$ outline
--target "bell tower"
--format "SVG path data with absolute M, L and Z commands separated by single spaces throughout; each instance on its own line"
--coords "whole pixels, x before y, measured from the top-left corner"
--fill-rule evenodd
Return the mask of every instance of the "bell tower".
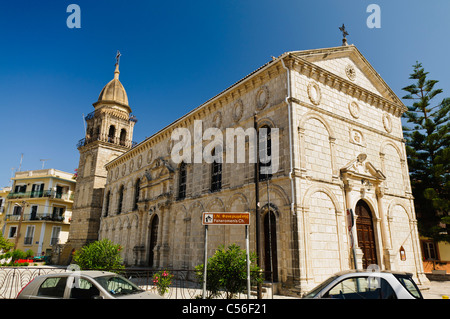
M 61 261 L 68 263 L 72 249 L 78 249 L 87 243 L 97 240 L 103 201 L 103 195 L 107 177 L 106 164 L 135 146 L 132 140 L 134 124 L 138 121 L 131 113 L 132 111 L 128 103 L 128 98 L 125 90 L 119 79 L 119 61 L 120 53 L 118 52 L 115 66 L 114 77 L 102 90 L 97 101 L 93 104 L 94 110 L 85 117 L 86 123 L 86 136 L 78 142 L 77 147 L 80 154 L 72 217 L 68 241 L 63 251 Z

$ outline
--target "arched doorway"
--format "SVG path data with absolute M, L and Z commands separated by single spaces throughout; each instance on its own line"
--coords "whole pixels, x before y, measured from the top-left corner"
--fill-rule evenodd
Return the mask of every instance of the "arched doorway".
M 278 273 L 277 250 L 277 245 L 276 222 L 276 218 L 274 213 L 271 211 L 264 215 L 264 270 L 268 272 L 265 273 L 265 280 L 272 280 L 276 283 L 278 280 Z
M 355 211 L 357 216 L 356 225 L 357 229 L 358 247 L 362 250 L 363 254 L 362 261 L 364 269 L 368 268 L 369 265 L 374 264 L 378 264 L 377 261 L 376 244 L 375 240 L 373 223 L 371 210 L 368 204 L 363 200 L 359 200 L 356 205 Z
M 154 248 L 156 247 L 158 236 L 158 232 L 159 220 L 158 215 L 155 215 L 151 223 L 150 230 L 149 249 L 149 266 L 152 267 L 154 266 Z

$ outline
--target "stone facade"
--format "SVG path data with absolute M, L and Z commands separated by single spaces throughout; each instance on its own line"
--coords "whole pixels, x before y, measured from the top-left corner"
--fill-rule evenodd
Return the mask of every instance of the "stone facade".
M 375 262 L 380 268 L 413 272 L 419 283 L 424 281 L 422 262 L 400 118 L 406 108 L 354 45 L 326 49 L 288 52 L 269 62 L 219 94 L 129 150 L 115 150 L 117 158 L 98 162 L 95 171 L 107 171 L 102 209 L 98 234 L 100 239 L 107 238 L 123 246 L 123 256 L 126 264 L 161 268 L 190 269 L 203 262 L 204 235 L 201 221 L 202 211 L 237 212 L 247 211 L 251 212 L 250 249 L 256 251 L 256 227 L 255 164 L 222 162 L 221 188 L 217 191 L 211 191 L 213 165 L 204 161 L 186 164 L 186 180 L 181 180 L 180 164 L 173 162 L 171 151 L 175 142 L 170 138 L 176 128 L 188 128 L 193 140 L 198 132 L 194 127 L 195 121 L 202 121 L 202 132 L 211 127 L 219 128 L 224 132 L 226 128 L 253 128 L 255 120 L 258 128 L 265 126 L 279 129 L 279 167 L 270 180 L 259 182 L 259 196 L 261 247 L 261 263 L 264 269 L 273 269 L 275 278 L 284 288 L 303 293 L 335 272 L 355 267 L 353 254 L 360 270 Z M 219 245 L 236 243 L 245 248 L 244 228 L 240 226 L 214 226 L 209 229 L 208 244 L 210 256 Z M 354 214 L 355 225 L 349 234 L 348 209 Z M 203 140 L 189 148 L 192 154 L 196 147 L 206 148 L 210 141 Z M 224 156 L 234 148 L 224 141 Z M 353 251 L 351 247 L 351 237 L 355 238 Z M 401 257 L 400 250 L 404 250 L 406 258 Z M 362 240 L 365 233 L 371 240 Z M 186 190 L 180 195 L 180 185 Z M 247 139 L 245 153 L 250 147 Z M 80 158 L 80 171 L 84 169 Z

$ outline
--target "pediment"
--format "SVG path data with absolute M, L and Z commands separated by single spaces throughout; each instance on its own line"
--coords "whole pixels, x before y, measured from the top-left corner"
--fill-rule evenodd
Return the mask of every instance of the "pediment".
M 150 165 L 148 169 L 145 171 L 144 175 L 145 179 L 149 182 L 151 181 L 160 179 L 167 176 L 171 174 L 175 171 L 169 163 L 169 162 L 162 158 L 156 158 Z
M 357 158 L 353 160 L 346 165 L 340 169 L 341 175 L 347 178 L 364 179 L 376 181 L 382 181 L 386 179 L 385 175 L 383 174 L 381 170 L 377 169 L 371 162 L 367 160 L 367 154 L 360 154 Z
M 355 84 L 396 104 L 403 105 L 403 103 L 370 64 L 354 45 L 338 47 L 291 52 L 297 57 L 303 59 L 321 68 Z

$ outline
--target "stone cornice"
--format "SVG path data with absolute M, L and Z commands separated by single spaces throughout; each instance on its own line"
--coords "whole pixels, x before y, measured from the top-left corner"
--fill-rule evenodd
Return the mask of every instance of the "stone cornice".
M 170 139 L 173 130 L 182 127 L 187 127 L 193 124 L 195 120 L 203 119 L 207 116 L 221 109 L 226 105 L 235 101 L 251 91 L 260 87 L 273 78 L 285 72 L 279 58 L 269 62 L 262 66 L 239 81 L 235 83 L 220 93 L 196 108 L 172 123 L 163 128 L 159 131 L 141 142 L 131 150 L 115 159 L 106 165 L 106 169 L 108 170 L 125 162 L 140 153 L 165 140 Z

